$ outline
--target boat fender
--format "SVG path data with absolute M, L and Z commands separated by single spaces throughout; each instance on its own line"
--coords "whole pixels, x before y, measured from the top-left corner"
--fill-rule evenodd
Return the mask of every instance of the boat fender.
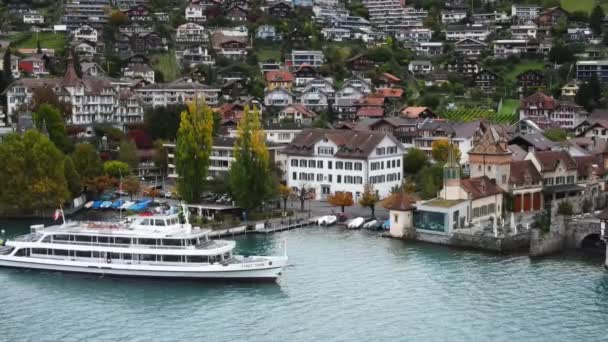
M 113 262 L 112 261 L 109 257 L 107 260 L 108 265 L 109 264 Z

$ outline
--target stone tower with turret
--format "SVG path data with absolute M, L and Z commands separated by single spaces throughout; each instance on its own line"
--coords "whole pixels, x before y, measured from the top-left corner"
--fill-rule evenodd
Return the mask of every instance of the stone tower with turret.
M 481 134 L 478 139 L 475 140 L 473 148 L 468 152 L 470 168 L 470 178 L 486 176 L 491 179 L 495 180 L 496 184 L 500 186 L 504 191 L 509 191 L 510 165 L 512 161 L 512 154 L 507 145 L 507 141 L 504 134 L 498 132 L 493 126 L 485 125 L 485 129 Z

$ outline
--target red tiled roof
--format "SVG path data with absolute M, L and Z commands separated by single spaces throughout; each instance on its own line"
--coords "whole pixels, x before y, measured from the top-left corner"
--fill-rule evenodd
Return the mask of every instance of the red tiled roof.
M 366 106 L 375 106 L 379 107 L 384 105 L 384 101 L 385 99 L 384 97 L 380 97 L 368 96 L 362 100 L 362 104 Z
M 383 73 L 382 76 L 383 77 L 392 82 L 394 82 L 396 83 L 401 81 L 401 79 L 389 73 Z
M 471 178 L 461 180 L 461 186 L 467 193 L 471 194 L 472 200 L 499 194 L 505 191 L 493 182 L 486 176 L 481 177 Z
M 512 161 L 510 164 L 510 175 L 509 184 L 519 185 L 530 184 L 538 183 L 542 181 L 542 176 L 530 160 L 522 160 L 518 161 Z
M 401 111 L 401 114 L 409 118 L 417 118 L 421 115 L 420 114 L 429 109 L 427 108 L 429 107 L 407 107 Z
M 383 204 L 385 208 L 389 210 L 404 211 L 410 211 L 415 209 L 415 204 L 416 200 L 410 195 L 406 193 L 402 192 L 398 192 L 393 194 L 386 199 Z
M 293 104 L 286 107 L 281 110 L 282 112 L 288 110 L 289 108 L 293 108 L 296 111 L 300 113 L 304 116 L 306 117 L 313 118 L 317 116 L 317 114 L 313 111 L 309 109 L 305 106 L 301 104 Z
M 373 95 L 369 95 L 371 96 L 375 96 L 389 98 L 399 98 L 403 95 L 404 91 L 403 89 L 395 88 L 378 88 Z
M 369 107 L 364 107 L 360 108 L 357 112 L 357 116 L 370 117 L 380 117 L 384 116 L 384 109 L 381 107 L 371 107 L 367 106 Z
M 287 71 L 277 70 L 273 71 L 269 71 L 265 74 L 265 78 L 267 82 L 293 82 L 294 78 L 293 74 Z
M 535 105 L 542 104 L 543 109 L 553 109 L 557 105 L 557 101 L 552 97 L 545 94 L 543 92 L 537 91 L 537 92 L 527 97 L 522 100 L 522 108 L 526 108 L 530 105 Z

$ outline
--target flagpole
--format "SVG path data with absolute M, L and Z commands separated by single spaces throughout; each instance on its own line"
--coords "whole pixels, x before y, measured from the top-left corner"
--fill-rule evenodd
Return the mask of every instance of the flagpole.
M 62 206 L 60 203 L 60 213 L 63 221 L 63 225 L 67 224 L 66 223 L 64 212 L 62 208 Z

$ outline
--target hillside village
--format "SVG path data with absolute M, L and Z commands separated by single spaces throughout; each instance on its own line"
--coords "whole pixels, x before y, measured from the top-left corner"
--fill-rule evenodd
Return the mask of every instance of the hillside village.
M 608 30 L 602 5 L 574 8 L 569 1 L 498 1 L 368 0 L 360 1 L 312 0 L 274 1 L 250 0 L 69 0 L 58 6 L 52 1 L 4 1 L 0 27 L 2 110 L 0 133 L 21 132 L 37 124 L 31 113 L 42 103 L 56 103 L 63 115 L 66 135 L 73 141 L 94 141 L 104 160 L 113 159 L 121 134 L 136 143 L 139 173 L 159 169 L 174 180 L 179 174 L 172 159 L 180 113 L 187 103 L 201 97 L 214 113 L 214 142 L 210 159 L 210 174 L 219 180 L 230 170 L 238 122 L 248 108 L 258 110 L 272 162 L 279 168 L 280 181 L 295 190 L 305 184 L 313 198 L 323 201 L 337 192 L 348 192 L 358 201 L 371 183 L 380 199 L 411 183 L 419 200 L 418 212 L 456 214 L 448 227 L 434 227 L 426 217 L 428 229 L 446 231 L 476 221 L 503 219 L 503 203 L 524 218 L 545 210 L 548 203 L 569 198 L 578 212 L 604 207 L 604 186 L 608 176 L 608 115 L 605 83 L 608 79 Z M 443 143 L 446 153 L 436 152 Z

